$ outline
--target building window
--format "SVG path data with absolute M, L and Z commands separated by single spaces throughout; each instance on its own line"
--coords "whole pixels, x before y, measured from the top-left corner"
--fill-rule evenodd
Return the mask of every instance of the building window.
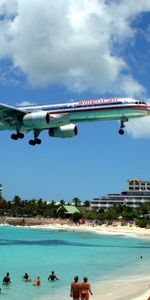
M 133 185 L 134 183 L 134 181 L 132 180 L 128 182 L 130 183 L 128 184 Z

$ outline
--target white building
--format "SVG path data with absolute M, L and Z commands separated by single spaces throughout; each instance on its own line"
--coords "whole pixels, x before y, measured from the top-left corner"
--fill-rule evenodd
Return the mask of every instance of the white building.
M 148 202 L 150 203 L 150 181 L 145 181 L 140 179 L 134 178 L 128 180 L 128 189 L 125 191 L 123 191 L 119 194 L 108 194 L 105 196 L 98 197 L 91 200 L 91 207 L 92 209 L 97 211 L 102 208 L 106 209 L 114 205 L 114 204 L 119 205 L 125 205 L 134 208 L 138 207 L 140 204 Z

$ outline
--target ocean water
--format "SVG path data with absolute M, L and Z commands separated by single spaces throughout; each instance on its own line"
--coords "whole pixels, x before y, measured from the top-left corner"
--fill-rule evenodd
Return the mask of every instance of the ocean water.
M 0 226 L 0 286 L 2 290 L 0 297 L 6 300 L 25 300 L 30 299 L 35 300 L 46 300 L 50 299 L 57 300 L 65 300 L 70 299 L 69 291 L 71 282 L 76 274 L 79 276 L 82 281 L 83 276 L 87 276 L 92 285 L 99 282 L 116 278 L 124 278 L 128 279 L 148 276 L 149 272 L 150 250 L 150 240 L 136 238 L 136 237 L 108 235 L 89 232 L 83 232 L 68 230 L 63 231 L 47 229 Z M 23 282 L 22 277 L 26 271 L 33 280 L 39 275 L 41 279 L 41 287 L 36 287 L 32 286 L 32 282 Z M 10 272 L 11 282 L 11 286 L 5 286 L 1 283 L 6 272 Z M 47 279 L 53 269 L 60 280 L 53 283 L 49 282 Z M 140 256 L 144 257 L 141 260 Z

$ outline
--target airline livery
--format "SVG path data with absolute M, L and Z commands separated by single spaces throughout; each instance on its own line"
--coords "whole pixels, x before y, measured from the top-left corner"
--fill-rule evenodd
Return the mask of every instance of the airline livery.
M 37 144 L 41 144 L 41 139 L 38 137 L 43 130 L 47 130 L 50 137 L 69 138 L 77 135 L 78 131 L 76 123 L 81 122 L 87 121 L 116 120 L 120 120 L 120 125 L 119 134 L 123 135 L 124 133 L 125 122 L 126 122 L 131 118 L 136 118 L 145 116 L 150 114 L 150 106 L 144 102 L 130 98 L 113 98 L 103 99 L 99 99 L 81 100 L 75 102 L 55 104 L 35 106 L 18 107 L 14 107 L 4 104 L 0 104 L 0 130 L 10 130 L 16 132 L 11 134 L 11 139 L 16 140 L 24 138 L 24 132 L 34 131 L 33 132 L 34 139 L 29 140 L 29 144 L 33 146 Z

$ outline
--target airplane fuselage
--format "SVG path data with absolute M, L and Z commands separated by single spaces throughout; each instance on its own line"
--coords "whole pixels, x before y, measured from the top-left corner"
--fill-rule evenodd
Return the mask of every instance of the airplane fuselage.
M 150 113 L 150 107 L 143 102 L 130 98 L 110 98 L 106 99 L 101 99 L 81 100 L 77 102 L 64 103 L 60 104 L 43 105 L 39 106 L 35 106 L 21 107 L 27 112 L 38 112 L 43 111 L 47 112 L 53 117 L 61 116 L 60 119 L 62 118 L 62 123 L 67 124 L 71 122 L 75 123 L 79 122 L 92 121 L 115 120 L 126 120 L 126 119 L 142 117 Z M 50 128 L 52 124 L 47 124 L 46 128 Z

